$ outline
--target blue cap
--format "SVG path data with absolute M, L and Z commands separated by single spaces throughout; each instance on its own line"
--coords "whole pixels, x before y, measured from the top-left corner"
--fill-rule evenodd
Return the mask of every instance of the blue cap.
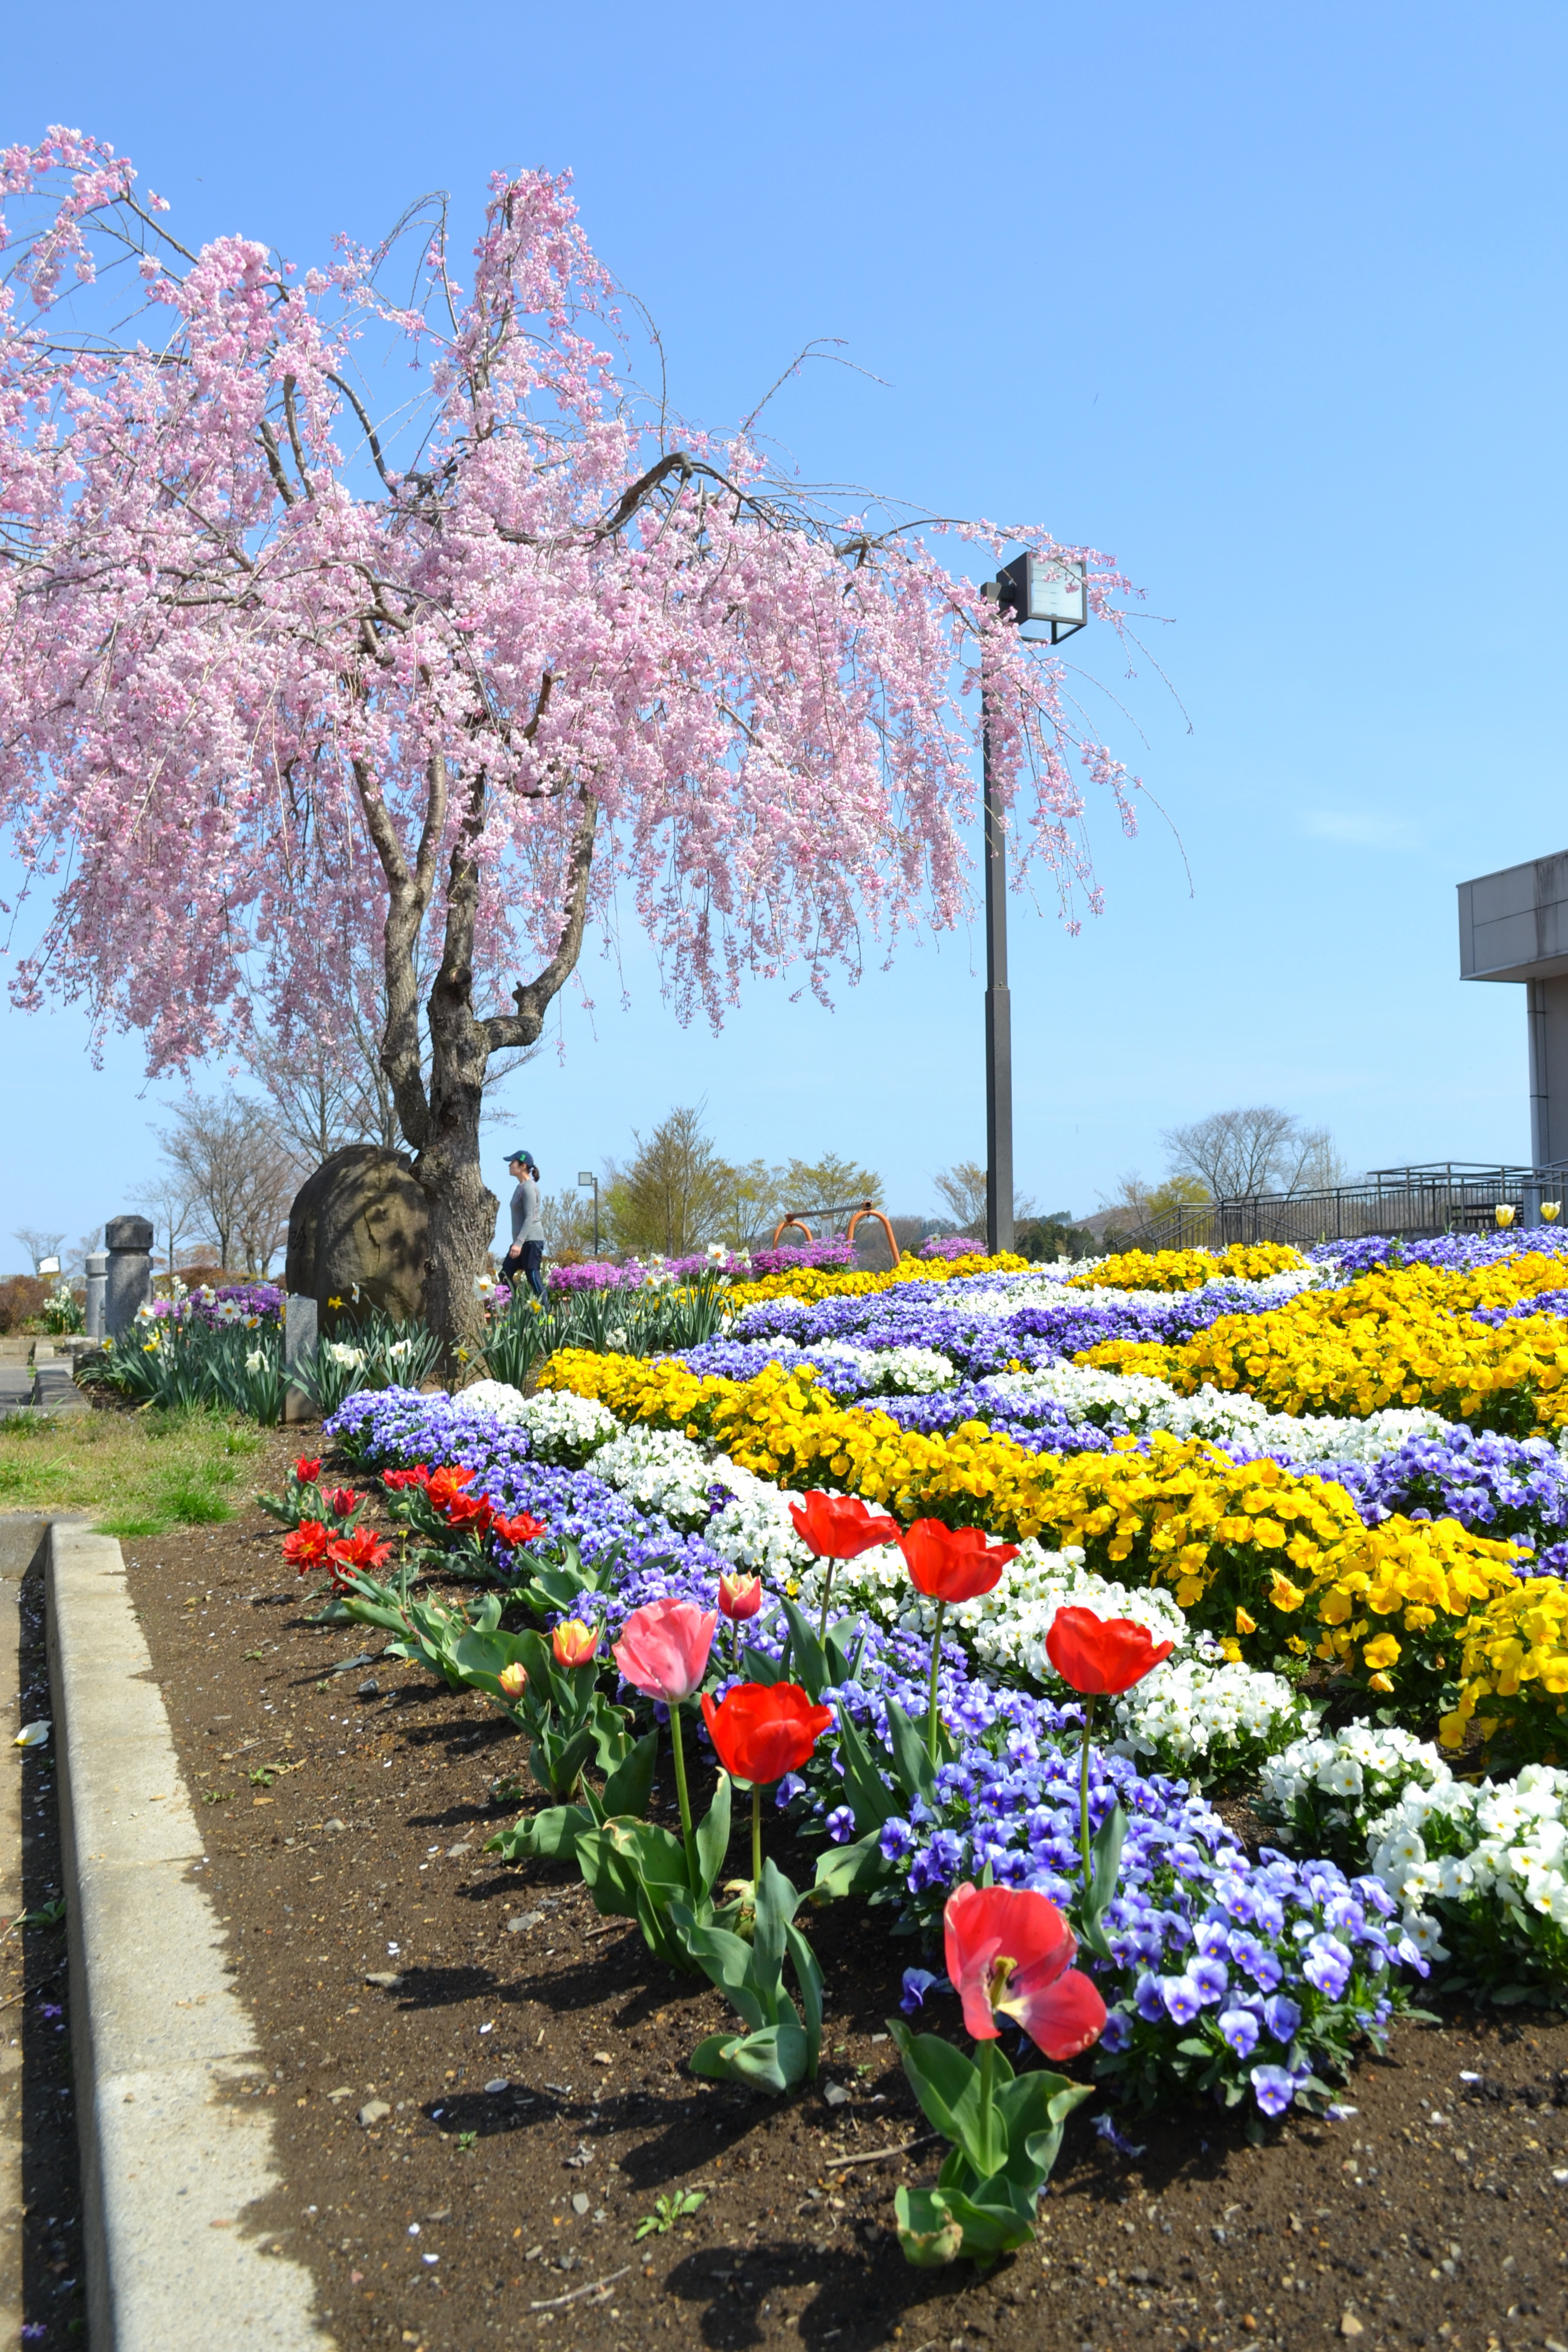
M 524 1160 L 533 1165 L 533 1155 L 530 1150 L 519 1147 L 507 1154 L 507 1165 L 517 1160 Z

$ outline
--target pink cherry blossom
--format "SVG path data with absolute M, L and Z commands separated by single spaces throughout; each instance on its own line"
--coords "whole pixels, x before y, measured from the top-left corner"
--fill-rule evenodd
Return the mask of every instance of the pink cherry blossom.
M 479 1174 L 479 1090 L 489 1056 L 534 1041 L 592 925 L 610 936 L 622 909 L 646 929 L 678 1013 L 720 1022 L 746 976 L 798 968 L 817 995 L 916 923 L 948 930 L 966 918 L 982 669 L 1015 878 L 1043 868 L 1066 918 L 1098 900 L 1082 836 L 1083 779 L 1107 789 L 1130 830 L 1134 786 L 1075 719 L 1061 658 L 1030 646 L 941 549 L 980 570 L 1016 548 L 1086 559 L 1092 612 L 1116 625 L 1121 576 L 1093 551 L 1060 549 L 1043 530 L 949 521 L 810 491 L 774 466 L 751 424 L 716 436 L 648 398 L 562 176 L 495 177 L 479 239 L 465 268 L 427 206 L 388 254 L 341 244 L 329 266 L 295 271 L 256 239 L 226 234 L 193 251 L 172 238 L 125 158 L 78 131 L 0 152 L 9 273 L 0 287 L 0 810 L 44 917 L 11 982 L 17 1003 L 83 1000 L 99 1026 L 140 1029 L 154 1073 L 227 1050 L 351 1055 L 357 1032 L 374 1037 L 432 1212 L 429 1314 L 449 1334 L 467 1330 L 495 1207 Z

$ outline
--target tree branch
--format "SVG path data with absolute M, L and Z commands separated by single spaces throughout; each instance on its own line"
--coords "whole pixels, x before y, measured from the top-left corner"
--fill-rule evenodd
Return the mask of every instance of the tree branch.
M 596 798 L 585 785 L 580 788 L 580 814 L 568 860 L 565 921 L 554 956 L 529 984 L 519 983 L 513 989 L 516 1014 L 491 1016 L 481 1023 L 491 1053 L 533 1044 L 539 1035 L 549 1003 L 571 974 L 580 957 L 585 928 L 598 805 Z

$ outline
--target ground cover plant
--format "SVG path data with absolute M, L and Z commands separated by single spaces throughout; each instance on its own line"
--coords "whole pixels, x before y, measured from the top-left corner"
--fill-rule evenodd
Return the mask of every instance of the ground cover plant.
M 0 1420 L 0 1507 L 10 1510 L 81 1511 L 107 1533 L 126 1537 L 152 1534 L 180 1525 L 218 1524 L 232 1517 L 248 1498 L 265 1441 L 256 1428 L 227 1414 L 199 1407 L 131 1413 L 106 1410 L 50 1415 L 18 1412 Z

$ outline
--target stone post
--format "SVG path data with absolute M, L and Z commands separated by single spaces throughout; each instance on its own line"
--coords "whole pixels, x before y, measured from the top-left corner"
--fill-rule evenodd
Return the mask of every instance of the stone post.
M 319 1332 L 319 1312 L 317 1300 L 311 1296 L 290 1292 L 286 1296 L 283 1342 L 286 1387 L 282 1418 L 286 1425 L 305 1422 L 313 1409 L 309 1397 L 295 1380 L 295 1369 L 302 1353 L 316 1347 Z
M 87 1338 L 100 1345 L 105 1336 L 105 1299 L 109 1257 L 107 1250 L 89 1253 L 85 1260 L 86 1284 L 85 1329 Z
M 124 1215 L 110 1220 L 105 1230 L 108 1260 L 104 1302 L 105 1338 L 111 1340 L 132 1327 L 138 1309 L 151 1300 L 153 1227 L 150 1221 L 137 1215 Z

